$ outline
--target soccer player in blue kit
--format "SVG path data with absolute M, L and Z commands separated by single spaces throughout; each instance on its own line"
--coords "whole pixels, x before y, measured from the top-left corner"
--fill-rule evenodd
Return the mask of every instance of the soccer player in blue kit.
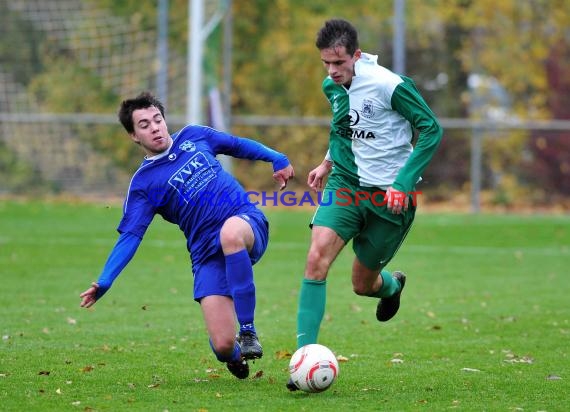
M 122 101 L 118 115 L 121 123 L 133 141 L 141 146 L 146 155 L 138 170 L 133 174 L 123 208 L 123 216 L 118 226 L 119 237 L 97 281 L 81 295 L 81 307 L 89 308 L 103 296 L 134 255 L 148 227 L 156 214 L 160 215 L 167 221 L 178 225 L 187 239 L 187 248 L 190 253 L 194 278 L 194 299 L 200 304 L 208 334 L 211 348 L 219 361 L 226 363 L 228 370 L 240 380 L 249 376 L 248 359 L 262 358 L 263 352 L 254 327 L 254 314 L 256 301 L 253 266 L 262 256 L 268 244 L 268 223 L 263 213 L 247 200 L 247 194 L 237 180 L 223 169 L 215 156 L 221 154 L 252 160 L 261 160 L 273 163 L 273 177 L 283 190 L 294 175 L 294 171 L 287 157 L 253 140 L 234 136 L 205 126 L 188 125 L 171 136 L 168 130 L 162 103 L 147 91 L 134 98 Z M 239 325 L 239 331 L 236 337 L 236 318 Z

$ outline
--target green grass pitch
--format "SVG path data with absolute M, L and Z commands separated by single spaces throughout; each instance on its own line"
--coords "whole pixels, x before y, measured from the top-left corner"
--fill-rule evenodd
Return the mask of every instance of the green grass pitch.
M 258 298 L 256 324 L 266 355 L 251 365 L 251 378 L 238 382 L 211 354 L 198 305 L 192 301 L 192 275 L 181 231 L 157 217 L 134 259 L 107 294 L 91 311 L 79 308 L 79 294 L 96 278 L 116 238 L 115 228 L 121 213 L 120 205 L 1 201 L 0 205 L 0 264 L 1 278 L 0 331 L 0 411 L 313 411 L 317 410 L 398 411 L 566 411 L 570 409 L 570 220 L 568 216 L 464 215 L 419 213 L 410 235 L 389 268 L 403 270 L 409 275 L 399 314 L 386 325 L 375 321 L 376 300 L 353 295 L 349 273 L 352 257 L 350 246 L 340 255 L 329 274 L 327 308 L 319 339 L 341 357 L 339 378 L 329 391 L 319 394 L 289 393 L 285 388 L 288 360 L 285 354 L 294 352 L 297 297 L 309 240 L 308 211 L 267 210 L 271 225 L 271 239 L 267 254 L 255 268 Z

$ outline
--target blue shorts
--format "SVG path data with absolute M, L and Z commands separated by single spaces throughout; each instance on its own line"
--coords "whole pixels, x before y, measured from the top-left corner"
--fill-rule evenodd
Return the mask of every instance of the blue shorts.
M 199 302 L 201 298 L 212 295 L 231 296 L 226 277 L 226 269 L 225 258 L 218 238 L 218 244 L 216 248 L 216 252 L 199 264 L 193 266 L 194 280 L 194 300 Z M 256 213 L 241 214 L 237 216 L 248 222 L 253 230 L 254 236 L 254 244 L 249 254 L 252 265 L 258 262 L 263 255 L 268 245 L 269 229 L 268 223 L 264 215 L 260 212 Z

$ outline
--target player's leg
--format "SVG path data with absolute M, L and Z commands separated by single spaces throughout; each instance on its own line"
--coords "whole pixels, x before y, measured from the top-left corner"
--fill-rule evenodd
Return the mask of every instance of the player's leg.
M 317 342 L 318 334 L 325 310 L 326 300 L 326 278 L 331 264 L 345 245 L 345 241 L 330 228 L 323 226 L 312 226 L 311 242 L 307 256 L 305 272 L 300 289 L 297 318 L 297 347 L 299 348 L 305 345 Z
M 258 340 L 254 324 L 254 317 L 256 301 L 255 287 L 253 273 L 253 265 L 262 255 L 267 245 L 267 226 L 264 220 L 252 215 L 241 215 L 229 218 L 224 224 L 220 233 L 220 241 L 225 258 L 227 283 L 232 297 L 239 325 L 239 342 L 241 346 L 243 356 L 247 359 L 261 358 L 263 354 L 262 347 Z
M 415 208 L 411 208 L 400 215 L 392 215 L 384 209 L 376 208 L 368 215 L 367 223 L 359 235 L 354 238 L 353 247 L 356 256 L 353 266 L 353 275 L 352 280 L 355 294 L 380 298 L 376 314 L 378 321 L 386 321 L 392 318 L 399 310 L 401 293 L 405 285 L 406 278 L 404 274 L 398 271 L 392 273 L 383 269 L 394 256 L 404 240 L 411 227 L 414 218 Z
M 200 304 L 211 345 L 213 351 L 219 361 L 226 363 L 230 372 L 240 379 L 245 379 L 249 374 L 249 368 L 245 359 L 242 358 L 241 350 L 235 335 L 235 318 L 234 305 L 232 300 L 229 296 L 211 295 L 200 298 Z
M 311 242 L 307 256 L 304 276 L 299 295 L 299 300 L 297 324 L 297 349 L 307 344 L 316 343 L 326 304 L 326 279 L 331 265 L 347 242 L 358 233 L 362 220 L 360 208 L 354 198 L 356 190 L 337 176 L 331 175 L 328 180 L 323 197 L 332 200 L 326 205 L 320 205 L 316 211 L 311 223 L 312 230 Z M 338 196 L 342 191 L 343 197 Z
M 324 315 L 326 303 L 326 279 L 330 266 L 344 246 L 346 242 L 337 235 L 335 231 L 325 226 L 312 226 L 312 236 L 306 263 L 305 274 L 300 288 L 297 317 L 297 348 L 312 343 L 316 343 L 321 323 Z M 299 389 L 290 378 L 286 384 L 288 391 L 295 391 Z
M 400 304 L 400 299 L 401 293 L 404 287 L 406 278 L 404 273 L 397 271 L 391 274 L 388 270 L 371 269 L 366 267 L 356 256 L 353 263 L 352 282 L 354 292 L 359 295 L 380 298 L 376 313 L 378 321 L 386 321 L 392 318 L 398 311 Z
M 326 280 L 330 267 L 342 249 L 351 238 L 356 235 L 361 224 L 361 214 L 352 196 L 356 191 L 338 176 L 330 175 L 323 194 L 323 198 L 332 200 L 325 205 L 319 206 L 310 225 L 312 229 L 311 242 L 307 256 L 305 271 L 299 295 L 297 318 L 297 348 L 313 343 L 317 343 L 318 334 L 325 310 L 326 302 Z M 291 391 L 299 390 L 290 379 L 285 386 Z M 343 197 L 338 196 L 342 191 Z

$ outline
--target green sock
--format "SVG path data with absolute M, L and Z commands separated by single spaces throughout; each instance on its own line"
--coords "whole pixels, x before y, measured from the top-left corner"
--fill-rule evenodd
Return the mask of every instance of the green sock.
M 393 278 L 391 272 L 386 270 L 382 270 L 380 274 L 383 282 L 381 288 L 372 296 L 375 297 L 381 298 L 385 297 L 389 297 L 393 295 L 399 291 L 401 287 L 399 281 Z
M 308 344 L 316 343 L 320 327 L 321 322 L 324 316 L 326 300 L 326 280 L 321 281 L 311 280 L 303 278 L 299 298 L 299 304 L 297 318 L 297 347 L 299 348 Z

